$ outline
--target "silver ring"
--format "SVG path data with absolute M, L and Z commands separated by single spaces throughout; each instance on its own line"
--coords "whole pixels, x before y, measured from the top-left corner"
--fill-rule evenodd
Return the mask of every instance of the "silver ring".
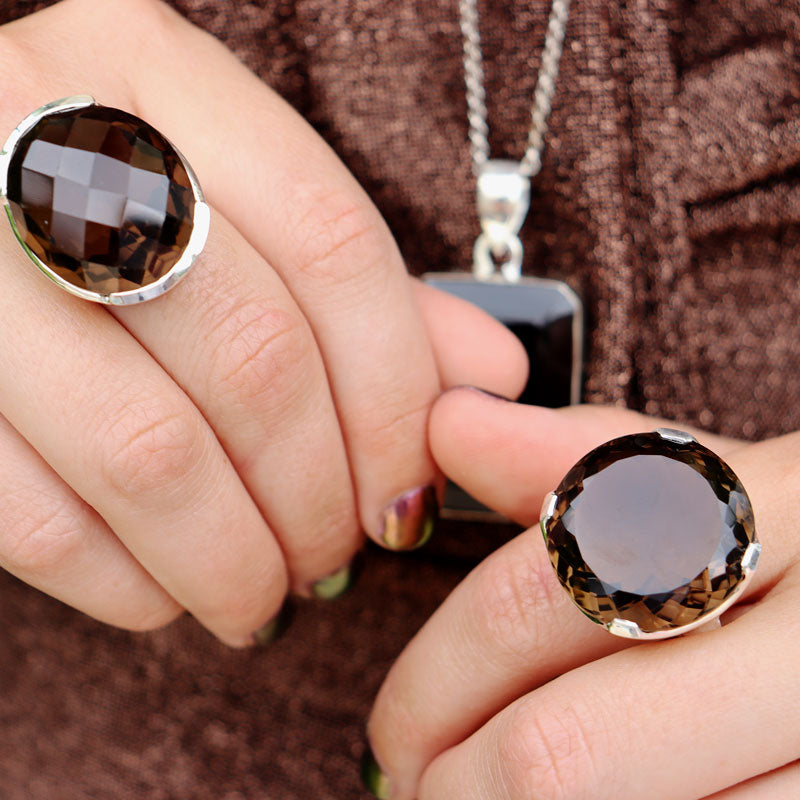
M 97 303 L 124 305 L 151 300 L 169 290 L 185 275 L 207 242 L 211 214 L 194 171 L 178 150 L 165 137 L 141 119 L 126 112 L 97 104 L 90 95 L 77 95 L 50 103 L 34 111 L 19 124 L 0 151 L 0 195 L 14 234 L 28 256 L 47 277 L 71 294 Z
M 661 428 L 654 432 L 625 436 L 606 443 L 588 453 L 568 472 L 556 490 L 545 497 L 540 523 L 552 565 L 561 584 L 584 615 L 613 634 L 632 639 L 663 639 L 687 633 L 717 619 L 740 598 L 755 570 L 762 547 L 757 540 L 752 506 L 744 488 L 728 464 L 685 432 Z

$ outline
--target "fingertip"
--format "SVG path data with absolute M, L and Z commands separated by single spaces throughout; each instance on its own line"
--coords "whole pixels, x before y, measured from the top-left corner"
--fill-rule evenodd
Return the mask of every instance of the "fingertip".
M 361 765 L 361 777 L 364 787 L 378 800 L 389 800 L 390 796 L 390 787 L 388 778 L 379 765 L 375 757 L 369 742 L 367 742 L 362 758 Z
M 429 439 L 434 458 L 447 475 L 450 461 L 481 454 L 491 458 L 492 441 L 501 446 L 513 445 L 515 431 L 528 437 L 535 435 L 544 442 L 546 432 L 558 432 L 553 427 L 563 423 L 558 410 L 543 407 L 518 404 L 511 397 L 471 385 L 460 385 L 445 390 L 434 403 L 429 418 Z
M 412 279 L 415 292 L 432 345 L 442 384 L 445 388 L 466 384 L 480 386 L 503 395 L 516 398 L 521 394 L 527 382 L 530 368 L 527 353 L 521 342 L 506 326 L 478 307 L 467 301 L 424 283 L 417 279 Z
M 244 647 L 248 646 L 265 647 L 281 638 L 291 626 L 296 612 L 296 606 L 288 596 L 284 601 L 278 613 L 262 626 L 255 631 L 239 646 Z M 237 643 L 233 643 L 232 647 L 237 647 Z
M 389 550 L 402 551 L 414 550 L 425 545 L 431 538 L 439 513 L 439 498 L 437 488 L 433 483 L 407 491 L 394 499 L 382 510 L 376 542 Z

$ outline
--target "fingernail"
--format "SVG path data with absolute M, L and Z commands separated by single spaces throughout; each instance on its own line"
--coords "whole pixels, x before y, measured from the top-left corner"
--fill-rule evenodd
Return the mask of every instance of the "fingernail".
M 438 513 L 438 502 L 435 488 L 431 485 L 411 490 L 398 497 L 383 511 L 379 533 L 379 537 L 386 547 L 392 550 L 411 550 L 422 546 L 430 539 Z
M 316 598 L 329 600 L 337 598 L 346 592 L 352 585 L 354 578 L 354 570 L 352 564 L 348 564 L 327 576 L 313 583 L 310 588 L 311 595 Z
M 266 646 L 274 642 L 282 636 L 290 626 L 294 615 L 294 604 L 287 598 L 280 610 L 272 619 L 254 633 L 252 635 L 253 644 L 259 646 Z
M 390 796 L 389 789 L 389 782 L 387 776 L 383 773 L 374 756 L 370 746 L 367 744 L 362 760 L 361 771 L 362 781 L 366 789 L 374 795 L 379 800 L 388 800 Z

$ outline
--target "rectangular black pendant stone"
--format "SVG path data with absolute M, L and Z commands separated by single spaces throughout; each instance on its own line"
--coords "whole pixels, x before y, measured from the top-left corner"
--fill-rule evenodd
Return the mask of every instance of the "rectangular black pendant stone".
M 555 408 L 581 402 L 583 319 L 582 306 L 576 294 L 564 283 L 556 280 L 524 277 L 514 284 L 501 279 L 482 281 L 465 272 L 426 273 L 423 277 L 425 283 L 473 303 L 503 323 L 520 339 L 529 357 L 530 371 L 528 382 L 518 402 Z M 451 482 L 446 493 L 443 516 L 451 518 L 487 519 L 494 515 Z

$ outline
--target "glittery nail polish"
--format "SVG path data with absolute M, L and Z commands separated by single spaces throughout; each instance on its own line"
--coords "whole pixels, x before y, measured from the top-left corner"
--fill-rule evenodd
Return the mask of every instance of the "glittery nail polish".
M 386 800 L 390 797 L 389 788 L 389 782 L 387 776 L 383 773 L 376 760 L 369 745 L 367 745 L 362 759 L 361 770 L 362 781 L 366 789 L 374 795 L 379 800 Z
M 257 646 L 266 646 L 274 642 L 282 636 L 290 626 L 294 616 L 294 604 L 287 598 L 280 610 L 273 618 L 255 632 L 252 635 L 253 644 Z
M 401 495 L 383 510 L 379 532 L 379 538 L 389 550 L 411 550 L 422 546 L 429 540 L 433 532 L 435 521 L 438 516 L 438 502 L 435 487 L 430 485 L 414 489 Z

